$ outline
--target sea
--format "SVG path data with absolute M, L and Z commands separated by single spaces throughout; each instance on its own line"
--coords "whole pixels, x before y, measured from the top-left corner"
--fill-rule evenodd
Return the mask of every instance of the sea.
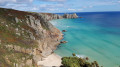
M 64 41 L 68 41 L 68 43 L 62 44 L 60 44 L 54 52 L 60 56 L 62 57 L 71 56 L 72 56 L 72 53 L 75 53 L 77 56 L 82 57 L 89 57 L 89 61 L 97 61 L 100 66 L 107 67 L 120 67 L 120 12 L 78 12 L 77 15 L 83 18 L 69 19 L 59 19 L 50 21 L 52 24 L 60 30 L 65 30 L 68 32 L 63 32 L 64 36 Z M 57 13 L 61 15 L 64 13 Z

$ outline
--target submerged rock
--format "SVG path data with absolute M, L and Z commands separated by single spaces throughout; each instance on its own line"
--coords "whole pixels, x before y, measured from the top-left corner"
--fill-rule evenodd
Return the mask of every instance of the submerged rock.
M 68 32 L 66 30 L 62 30 L 62 32 Z
M 82 18 L 84 17 L 80 17 L 78 18 Z
M 67 41 L 62 41 L 59 43 L 67 43 Z

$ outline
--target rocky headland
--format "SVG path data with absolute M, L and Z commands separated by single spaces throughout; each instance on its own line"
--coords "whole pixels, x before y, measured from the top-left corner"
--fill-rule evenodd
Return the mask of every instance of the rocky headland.
M 4 66 L 5 67 L 31 67 L 35 66 L 35 67 L 39 66 L 37 64 L 38 61 L 42 61 L 42 58 L 46 57 L 52 53 L 60 43 L 60 40 L 63 39 L 63 35 L 61 31 L 60 31 L 49 22 L 51 20 L 56 19 L 71 18 L 75 18 L 79 17 L 75 14 L 66 14 L 62 16 L 56 14 L 46 13 L 41 13 L 27 12 L 10 9 L 0 8 L 0 61 L 0 67 Z

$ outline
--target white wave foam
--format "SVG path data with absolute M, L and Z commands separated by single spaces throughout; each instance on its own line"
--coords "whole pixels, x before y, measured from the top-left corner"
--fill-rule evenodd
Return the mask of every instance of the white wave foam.
M 69 27 L 71 26 L 66 26 Z
M 80 55 L 76 54 L 77 57 L 82 58 L 86 58 L 86 56 L 84 55 Z

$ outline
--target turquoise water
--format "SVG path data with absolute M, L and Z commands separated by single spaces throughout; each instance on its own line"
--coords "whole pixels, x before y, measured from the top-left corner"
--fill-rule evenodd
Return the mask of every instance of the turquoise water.
M 72 56 L 72 53 L 76 53 L 77 55 L 86 56 L 90 58 L 90 61 L 94 61 L 94 60 L 98 61 L 98 62 L 101 66 L 108 67 L 119 67 L 120 65 L 120 18 L 120 13 L 118 16 L 117 12 L 115 16 L 115 14 L 107 13 L 86 13 L 82 14 L 77 14 L 82 16 L 85 18 L 79 19 L 81 18 L 75 19 L 63 19 L 55 20 L 51 21 L 52 24 L 62 31 L 63 30 L 67 30 L 67 32 L 64 32 L 64 39 L 62 40 L 68 41 L 68 43 L 59 45 L 57 49 L 56 51 L 55 49 L 55 53 L 63 57 L 66 56 Z

